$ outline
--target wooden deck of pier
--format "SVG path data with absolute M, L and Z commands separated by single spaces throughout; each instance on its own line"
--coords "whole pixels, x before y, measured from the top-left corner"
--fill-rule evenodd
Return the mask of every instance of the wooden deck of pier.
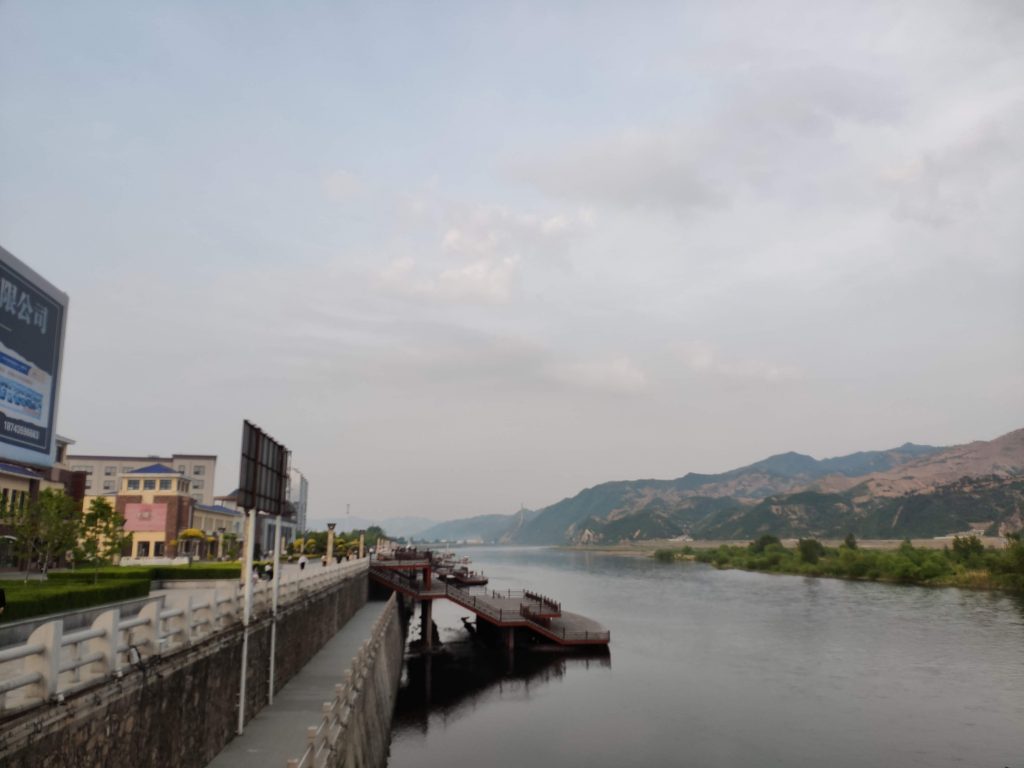
M 499 592 L 483 588 L 466 588 L 434 580 L 429 559 L 403 559 L 371 562 L 370 576 L 375 582 L 414 599 L 428 601 L 445 598 L 473 612 L 478 619 L 500 628 L 523 628 L 559 645 L 568 646 L 583 646 L 606 645 L 610 642 L 610 633 L 598 623 L 584 616 L 562 610 L 561 604 L 551 598 L 528 591 L 513 591 Z

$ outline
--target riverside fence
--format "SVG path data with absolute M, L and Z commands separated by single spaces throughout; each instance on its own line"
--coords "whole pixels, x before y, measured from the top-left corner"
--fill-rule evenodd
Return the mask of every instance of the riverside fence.
M 67 696 L 123 676 L 126 669 L 204 641 L 222 630 L 241 624 L 244 597 L 242 585 L 232 579 L 231 586 L 203 586 L 201 595 L 185 590 L 166 592 L 164 606 L 159 600 L 149 603 L 135 617 L 123 618 L 117 608 L 101 613 L 89 627 L 65 634 L 62 618 L 51 621 L 38 627 L 24 643 L 0 649 L 0 714 L 16 712 L 47 702 L 60 702 Z M 278 609 L 344 580 L 366 572 L 370 561 L 361 559 L 280 575 Z M 253 588 L 253 616 L 269 615 L 273 602 L 273 582 L 261 582 Z

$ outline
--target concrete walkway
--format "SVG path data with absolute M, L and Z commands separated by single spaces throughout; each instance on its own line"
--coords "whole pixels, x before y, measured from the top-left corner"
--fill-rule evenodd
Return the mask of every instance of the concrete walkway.
M 383 612 L 387 602 L 370 602 L 360 609 L 346 624 L 275 696 L 274 704 L 264 708 L 246 725 L 244 734 L 236 737 L 208 764 L 208 768 L 285 768 L 289 758 L 300 757 L 306 745 L 306 728 L 320 724 L 323 703 L 334 699 L 334 686 L 343 682 L 343 675 L 362 643 L 369 638 L 374 624 Z

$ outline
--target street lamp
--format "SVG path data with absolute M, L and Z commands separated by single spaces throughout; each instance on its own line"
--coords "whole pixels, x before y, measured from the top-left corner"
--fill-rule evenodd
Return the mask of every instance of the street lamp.
M 328 530 L 326 562 L 329 563 L 333 561 L 335 529 L 336 523 L 327 523 Z

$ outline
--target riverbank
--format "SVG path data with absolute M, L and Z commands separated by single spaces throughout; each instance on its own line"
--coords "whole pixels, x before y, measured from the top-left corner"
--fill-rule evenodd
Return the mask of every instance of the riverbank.
M 767 535 L 745 545 L 723 544 L 715 548 L 697 548 L 691 545 L 656 550 L 653 554 L 659 561 L 693 560 L 724 569 L 733 569 L 868 581 L 1024 592 L 1024 542 L 1020 538 L 1008 539 L 1003 548 L 986 547 L 979 537 L 954 538 L 950 544 L 942 549 L 917 547 L 907 540 L 894 549 L 868 548 L 851 538 L 835 547 L 813 539 L 798 540 L 795 547 L 788 547 L 777 538 Z
M 653 557 L 657 551 L 666 549 L 679 550 L 687 547 L 693 550 L 716 550 L 723 546 L 730 547 L 744 547 L 750 544 L 750 540 L 696 540 L 674 539 L 652 539 L 612 544 L 592 545 L 568 545 L 557 548 L 563 550 L 641 557 Z M 870 550 L 898 550 L 907 539 L 861 539 L 857 541 L 859 549 Z M 910 543 L 914 548 L 940 551 L 952 546 L 955 536 L 937 538 L 911 539 Z M 977 537 L 984 547 L 996 549 L 1006 548 L 1006 540 L 998 537 Z M 836 548 L 843 544 L 843 539 L 822 539 L 821 542 L 825 547 Z M 800 539 L 780 539 L 781 544 L 786 547 L 796 547 Z

